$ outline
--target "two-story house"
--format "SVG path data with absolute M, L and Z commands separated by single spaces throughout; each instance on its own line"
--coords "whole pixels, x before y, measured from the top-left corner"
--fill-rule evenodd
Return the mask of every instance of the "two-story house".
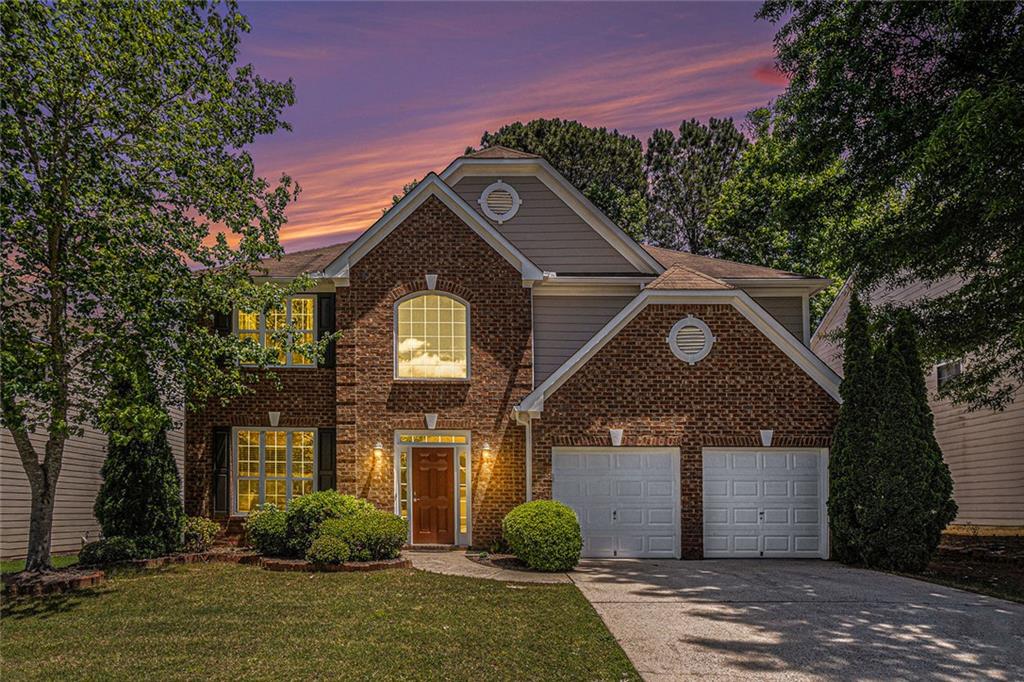
M 297 355 L 282 357 L 278 386 L 265 381 L 227 406 L 216 404 L 187 415 L 185 493 L 188 513 L 239 519 L 266 502 L 281 506 L 314 489 L 332 488 L 363 497 L 409 520 L 411 545 L 489 545 L 500 537 L 501 519 L 512 507 L 527 500 L 553 498 L 573 506 L 581 520 L 587 557 L 827 556 L 826 482 L 830 439 L 838 409 L 838 377 L 809 348 L 808 299 L 827 282 L 821 279 L 640 245 L 618 228 L 542 158 L 498 147 L 457 158 L 439 175 L 431 173 L 358 239 L 267 261 L 265 277 L 288 278 L 308 272 L 318 286 L 265 315 L 235 314 L 224 330 L 266 344 L 266 331 L 287 318 L 311 335 L 336 330 L 342 335 L 321 365 Z

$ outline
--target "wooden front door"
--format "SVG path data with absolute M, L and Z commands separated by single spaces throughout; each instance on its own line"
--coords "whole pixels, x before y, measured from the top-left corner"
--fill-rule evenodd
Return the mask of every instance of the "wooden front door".
M 413 447 L 412 451 L 413 533 L 413 543 L 424 544 L 455 544 L 454 522 L 454 448 L 425 447 L 419 448 Z

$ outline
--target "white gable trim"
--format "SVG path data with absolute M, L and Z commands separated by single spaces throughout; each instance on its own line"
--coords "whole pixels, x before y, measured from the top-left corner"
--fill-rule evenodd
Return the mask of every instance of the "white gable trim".
M 351 267 L 374 248 L 431 196 L 438 198 L 497 252 L 521 272 L 524 284 L 529 287 L 533 282 L 543 280 L 543 272 L 475 211 L 444 182 L 434 173 L 430 173 L 397 204 L 390 209 L 324 270 L 324 277 L 348 278 Z
M 503 177 L 524 176 L 536 177 L 575 212 L 633 266 L 643 273 L 660 274 L 666 270 L 659 262 L 623 231 L 545 160 L 538 158 L 512 159 L 485 159 L 459 158 L 447 167 L 439 176 L 452 186 L 467 175 L 494 175 Z
M 777 346 L 835 400 L 841 402 L 839 391 L 840 378 L 816 355 L 807 348 L 747 294 L 740 290 L 677 291 L 648 289 L 642 292 L 600 330 L 583 346 L 515 408 L 520 415 L 535 417 L 543 411 L 544 401 L 559 388 L 647 306 L 651 304 L 730 304 Z

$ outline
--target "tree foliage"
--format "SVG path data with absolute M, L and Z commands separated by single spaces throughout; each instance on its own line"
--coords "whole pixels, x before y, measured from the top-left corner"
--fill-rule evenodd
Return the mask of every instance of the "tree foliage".
M 851 299 L 845 335 L 844 378 L 840 389 L 843 399 L 830 458 L 830 490 L 828 503 L 833 555 L 842 562 L 861 564 L 880 569 L 918 571 L 924 569 L 939 543 L 942 530 L 956 517 L 957 506 L 952 499 L 952 480 L 935 438 L 932 414 L 928 405 L 923 372 L 912 318 L 906 313 L 899 315 L 885 337 L 873 343 L 866 312 L 855 293 Z
M 256 174 L 246 147 L 257 137 L 288 128 L 279 115 L 293 100 L 293 84 L 265 80 L 249 66 L 235 66 L 239 37 L 249 26 L 234 3 L 141 1 L 128 3 L 0 3 L 4 39 L 0 44 L 3 69 L 0 129 L 4 143 L 3 206 L 4 297 L 1 310 L 2 424 L 11 430 L 33 493 L 27 570 L 48 569 L 53 500 L 67 438 L 79 432 L 81 425 L 95 422 L 113 370 L 129 353 L 141 355 L 165 404 L 202 403 L 214 395 L 242 392 L 247 381 L 236 360 L 266 364 L 276 355 L 204 327 L 214 311 L 229 313 L 234 303 L 263 308 L 287 292 L 282 286 L 260 290 L 248 280 L 260 259 L 281 254 L 278 233 L 297 188 L 286 175 L 274 186 Z M 41 428 L 48 434 L 42 453 L 29 441 L 29 434 Z M 158 422 L 164 415 L 140 410 Z
M 970 356 L 963 374 L 942 390 L 974 406 L 1004 406 L 1024 380 L 1024 68 L 1024 6 L 1021 2 L 993 3 L 836 3 L 825 0 L 768 0 L 758 15 L 781 25 L 776 40 L 779 67 L 791 77 L 788 89 L 776 102 L 778 132 L 793 143 L 807 172 L 820 172 L 841 157 L 854 201 L 879 207 L 878 219 L 849 234 L 843 270 L 856 271 L 861 287 L 961 277 L 965 284 L 954 293 L 921 302 L 913 310 L 921 321 L 923 349 L 929 358 Z
M 730 119 L 718 119 L 711 117 L 706 125 L 694 119 L 681 122 L 677 138 L 670 130 L 656 129 L 648 141 L 645 157 L 645 168 L 648 180 L 647 202 L 649 211 L 645 236 L 648 242 L 658 246 L 704 255 L 718 255 L 718 246 L 709 231 L 708 217 L 726 182 L 732 176 L 738 160 L 749 142 Z
M 517 122 L 503 126 L 494 133 L 483 132 L 480 147 L 504 146 L 541 156 L 622 229 L 636 239 L 642 239 L 647 216 L 646 189 L 642 146 L 639 139 L 602 128 L 589 127 L 575 121 L 557 119 L 536 119 L 525 123 Z

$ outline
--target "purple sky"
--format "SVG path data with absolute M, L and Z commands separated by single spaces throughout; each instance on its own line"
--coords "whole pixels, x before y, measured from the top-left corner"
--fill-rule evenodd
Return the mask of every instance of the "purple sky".
M 288 251 L 349 239 L 371 225 L 406 181 L 443 168 L 468 145 L 478 144 L 481 133 L 512 121 L 557 116 L 638 135 L 644 142 L 655 127 L 677 128 L 681 119 L 731 116 L 737 119 L 779 94 L 785 81 L 772 67 L 772 25 L 754 19 L 757 3 L 552 3 L 245 3 L 243 9 L 250 19 L 253 31 L 243 38 L 240 62 L 251 62 L 264 77 L 295 80 L 296 105 L 284 113 L 295 129 L 258 141 L 253 150 L 259 172 L 273 180 L 286 171 L 304 188 L 297 203 L 290 207 L 282 238 Z

